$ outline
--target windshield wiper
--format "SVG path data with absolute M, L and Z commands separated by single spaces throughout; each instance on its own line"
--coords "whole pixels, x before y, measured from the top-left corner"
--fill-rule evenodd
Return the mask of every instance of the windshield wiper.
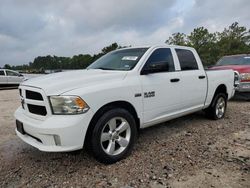
M 97 67 L 99 68 L 93 68 L 95 69 L 108 70 L 114 70 L 116 69 L 102 67 Z
M 107 70 L 121 71 L 127 71 L 131 69 L 115 69 L 103 67 L 99 67 L 97 68 L 89 68 L 86 70 L 94 69 Z

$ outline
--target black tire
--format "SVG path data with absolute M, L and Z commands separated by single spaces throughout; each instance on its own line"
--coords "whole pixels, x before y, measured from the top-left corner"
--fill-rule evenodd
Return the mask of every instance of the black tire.
M 136 123 L 134 118 L 127 110 L 120 108 L 114 108 L 104 113 L 98 120 L 92 132 L 91 137 L 91 148 L 93 155 L 99 162 L 107 164 L 111 164 L 116 162 L 125 158 L 130 154 L 132 150 L 137 137 L 137 130 Z M 122 147 L 118 142 L 119 141 L 117 137 L 121 138 L 121 134 L 125 133 L 124 132 L 124 131 L 118 134 L 116 131 L 117 129 L 113 130 L 112 134 L 110 134 L 110 125 L 108 123 L 113 120 L 115 119 L 116 125 L 118 129 L 119 126 L 119 117 L 121 120 L 121 125 L 123 121 L 127 122 L 130 129 L 125 129 L 127 135 L 127 131 L 129 130 L 130 138 L 126 147 Z M 107 153 L 109 145 L 114 143 L 115 141 L 115 148 L 120 147 L 121 152 L 116 154 L 114 152 L 113 155 Z M 106 133 L 110 135 L 109 140 L 105 141 L 102 142 L 101 140 L 103 133 L 106 134 Z M 105 150 L 104 144 L 107 144 L 107 150 Z M 116 137 L 115 133 L 115 132 L 119 135 Z M 103 132 L 106 131 L 105 133 Z M 121 150 L 124 149 L 123 151 Z
M 208 118 L 215 120 L 221 119 L 224 118 L 226 112 L 227 104 L 227 97 L 225 93 L 216 93 L 210 105 L 205 111 L 206 114 Z M 224 103 L 225 104 L 223 113 L 218 114 L 217 108 L 218 106 L 217 107 L 218 103 L 223 99 Z

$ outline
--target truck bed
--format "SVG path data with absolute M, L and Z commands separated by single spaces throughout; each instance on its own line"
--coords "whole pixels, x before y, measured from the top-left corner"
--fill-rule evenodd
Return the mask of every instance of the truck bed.
M 225 83 L 226 89 L 227 87 L 228 99 L 233 98 L 235 90 L 234 89 L 234 71 L 232 70 L 205 70 L 206 74 L 208 79 L 207 80 L 208 84 L 206 101 L 205 102 L 205 107 L 209 106 L 212 100 L 216 89 L 221 83 Z

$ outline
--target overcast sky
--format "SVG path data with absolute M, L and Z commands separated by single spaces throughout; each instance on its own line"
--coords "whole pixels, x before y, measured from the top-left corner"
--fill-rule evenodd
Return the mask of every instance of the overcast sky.
M 134 45 L 156 44 L 163 43 L 173 32 L 180 32 L 189 33 L 193 28 L 201 26 L 208 28 L 210 32 L 217 31 L 221 31 L 236 21 L 250 29 L 250 4 L 249 0 L 0 0 L 0 67 L 6 64 L 16 65 L 19 64 L 26 64 L 31 61 L 37 56 L 42 55 L 70 56 L 82 53 L 97 53 L 104 47 L 116 41 L 120 45 Z

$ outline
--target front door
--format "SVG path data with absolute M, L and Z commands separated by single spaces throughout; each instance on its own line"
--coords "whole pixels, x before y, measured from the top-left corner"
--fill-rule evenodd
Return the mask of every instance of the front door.
M 22 77 L 20 77 L 18 73 L 12 71 L 6 70 L 7 80 L 8 80 L 8 84 L 18 84 L 22 81 Z
M 148 73 L 144 75 L 141 75 L 141 79 L 143 92 L 144 114 L 144 122 L 145 126 L 159 122 L 165 119 L 170 115 L 180 110 L 181 96 L 180 89 L 180 77 L 179 72 L 175 72 L 175 66 L 171 50 L 170 48 L 159 48 L 154 50 L 143 67 L 142 72 L 151 68 L 155 68 L 153 66 L 157 65 L 158 61 L 161 65 L 164 61 L 166 64 L 165 69 L 162 65 L 162 70 L 158 70 L 155 72 Z

